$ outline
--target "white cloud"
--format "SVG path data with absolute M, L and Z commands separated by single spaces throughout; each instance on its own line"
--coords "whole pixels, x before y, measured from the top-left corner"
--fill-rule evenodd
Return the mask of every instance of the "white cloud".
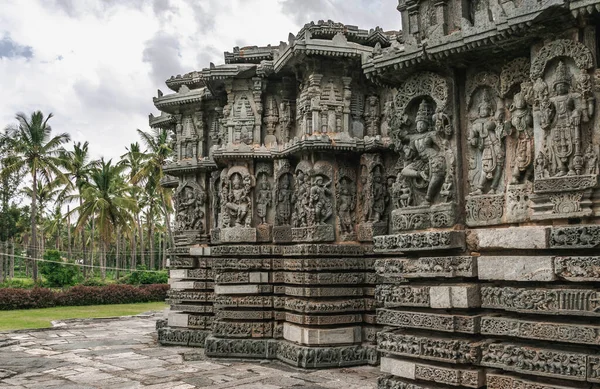
M 147 114 L 156 111 L 151 103 L 157 88 L 165 89 L 164 80 L 173 75 L 207 67 L 209 62 L 222 63 L 222 52 L 236 46 L 276 44 L 286 39 L 289 32 L 295 33 L 310 19 L 331 19 L 368 29 L 380 25 L 385 29 L 398 29 L 400 16 L 394 9 L 396 0 L 8 0 L 4 0 L 0 17 L 0 40 L 8 36 L 7 47 L 13 55 L 0 56 L 0 84 L 3 88 L 0 104 L 0 125 L 14 124 L 14 113 L 21 111 L 28 113 L 38 109 L 47 114 L 53 111 L 55 118 L 50 122 L 57 131 L 70 133 L 75 141 L 88 140 L 94 157 L 117 157 L 124 152 L 124 147 L 137 139 L 136 128 L 147 129 Z

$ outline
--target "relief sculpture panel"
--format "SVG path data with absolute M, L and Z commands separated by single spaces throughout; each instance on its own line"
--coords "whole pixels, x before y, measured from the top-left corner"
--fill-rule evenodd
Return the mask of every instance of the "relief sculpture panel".
M 395 113 L 390 119 L 393 143 L 400 155 L 398 176 L 395 185 L 395 203 L 398 207 L 392 211 L 391 227 L 394 232 L 423 229 L 431 227 L 449 227 L 455 222 L 455 205 L 449 201 L 455 188 L 456 152 L 456 143 L 453 123 L 451 119 L 453 105 L 451 100 L 452 92 L 451 82 L 437 74 L 425 72 L 413 76 L 403 84 L 395 98 Z

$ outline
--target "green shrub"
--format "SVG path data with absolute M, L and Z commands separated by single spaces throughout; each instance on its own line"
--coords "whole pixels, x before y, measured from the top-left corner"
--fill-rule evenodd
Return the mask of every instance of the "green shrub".
M 124 285 L 111 285 L 99 287 L 87 286 L 77 286 L 62 290 L 53 290 L 46 288 L 21 289 L 7 288 L 0 289 L 0 310 L 28 309 L 33 308 L 43 308 L 57 306 L 81 306 L 88 305 L 123 304 L 162 301 L 166 299 L 169 284 L 136 286 Z
M 9 279 L 5 282 L 0 283 L 0 288 L 12 288 L 27 289 L 32 288 L 35 286 L 35 282 L 31 279 L 20 279 L 14 278 L 16 279 Z
M 132 273 L 125 276 L 118 281 L 122 284 L 137 285 L 164 284 L 168 283 L 168 272 L 166 271 L 151 272 L 145 271 L 145 267 L 142 266 Z
M 104 281 L 100 280 L 96 278 L 88 278 L 90 279 L 86 279 L 79 283 L 79 285 L 86 286 L 104 286 L 108 284 Z
M 53 262 L 42 262 L 40 265 L 40 271 L 47 281 L 48 286 L 55 287 L 71 286 L 76 284 L 79 273 L 77 266 L 63 261 L 60 255 L 60 252 L 56 250 L 47 250 L 44 256 L 44 260 Z

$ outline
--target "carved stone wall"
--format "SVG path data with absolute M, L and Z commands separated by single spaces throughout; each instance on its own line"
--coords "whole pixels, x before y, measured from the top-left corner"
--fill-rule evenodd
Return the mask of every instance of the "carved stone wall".
M 382 362 L 379 388 L 591 388 L 600 383 L 600 327 L 595 319 L 600 315 L 600 245 L 599 146 L 597 36 L 600 3 L 575 1 L 404 1 L 398 3 L 405 31 L 362 30 L 330 21 L 309 24 L 277 46 L 237 48 L 225 55 L 226 63 L 167 80 L 174 93 L 153 100 L 163 115 L 151 118 L 151 125 L 169 127 L 175 135 L 176 158 L 165 166 L 176 201 L 175 238 L 178 250 L 172 263 L 169 322 L 158 330 L 161 343 L 205 346 L 207 356 L 278 359 L 298 367 L 330 367 Z

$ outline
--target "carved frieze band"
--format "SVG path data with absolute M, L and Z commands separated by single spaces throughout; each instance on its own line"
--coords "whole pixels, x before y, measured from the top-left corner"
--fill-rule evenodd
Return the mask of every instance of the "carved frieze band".
M 393 235 L 380 236 L 374 237 L 374 251 L 377 253 L 388 253 L 418 251 L 447 250 L 450 249 L 460 249 L 465 247 L 465 231 L 441 231 L 439 232 L 430 232 L 408 233 Z
M 589 289 L 565 289 L 521 288 L 505 287 L 483 286 L 481 289 L 481 303 L 483 308 L 499 309 L 510 311 L 527 313 L 548 314 L 576 315 L 585 316 L 600 316 L 600 294 L 597 290 Z

